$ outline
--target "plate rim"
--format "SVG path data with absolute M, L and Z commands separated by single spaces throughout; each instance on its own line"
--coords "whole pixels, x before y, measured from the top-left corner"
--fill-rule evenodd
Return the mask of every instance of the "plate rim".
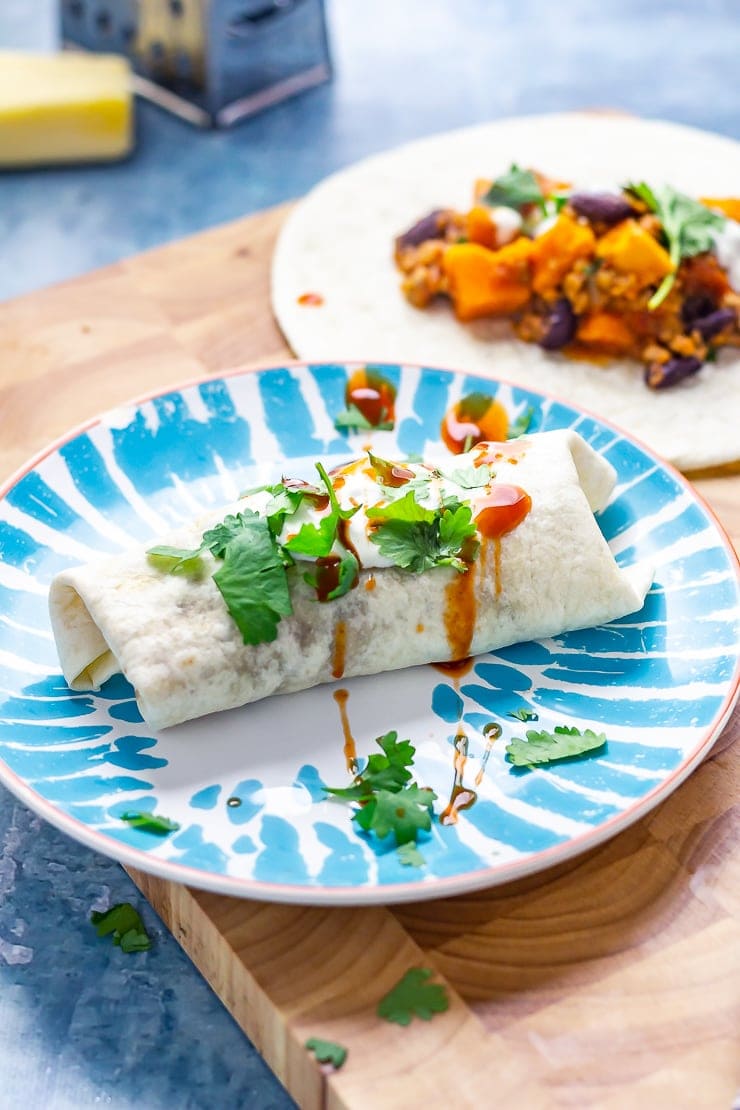
M 89 826 L 41 796 L 0 757 L 0 782 L 35 814 L 84 845 L 128 867 L 171 881 L 215 893 L 285 904 L 339 906 L 386 905 L 450 897 L 505 884 L 516 879 L 546 872 L 549 868 L 579 856 L 631 826 L 670 796 L 706 757 L 727 724 L 740 697 L 740 649 L 726 695 L 707 730 L 673 771 L 633 804 L 582 834 L 508 863 L 415 882 L 364 884 L 360 886 L 318 886 L 278 883 L 217 873 L 151 855 L 145 850 L 129 846 Z M 205 373 L 123 401 L 74 426 L 39 450 L 0 484 L 0 502 L 28 474 L 64 446 L 122 409 L 135 409 L 155 399 L 220 380 L 286 369 L 370 366 L 439 371 L 458 377 L 472 377 L 532 394 L 580 414 L 609 429 L 639 449 L 678 482 L 709 518 L 739 580 L 740 558 L 724 526 L 705 498 L 675 466 L 661 457 L 637 437 L 607 419 L 555 394 L 518 385 L 499 375 L 488 377 L 456 368 L 408 362 L 335 358 L 318 360 L 292 359 L 237 366 L 211 374 Z

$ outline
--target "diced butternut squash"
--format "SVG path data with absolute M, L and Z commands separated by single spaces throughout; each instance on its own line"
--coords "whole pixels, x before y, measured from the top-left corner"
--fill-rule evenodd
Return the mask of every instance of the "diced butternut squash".
M 533 290 L 542 295 L 557 288 L 565 276 L 579 259 L 591 257 L 597 243 L 593 232 L 587 224 L 583 224 L 562 213 L 553 225 L 533 242 Z
M 715 209 L 721 212 L 729 218 L 736 221 L 740 221 L 740 198 L 729 197 L 727 198 L 719 198 L 701 197 L 700 202 L 710 208 Z
M 491 250 L 495 249 L 496 241 L 496 226 L 491 217 L 490 209 L 482 205 L 475 205 L 466 215 L 466 225 L 467 237 L 470 242 L 477 243 Z
M 603 235 L 598 241 L 595 254 L 616 270 L 625 274 L 633 274 L 639 279 L 640 289 L 659 282 L 674 269 L 669 254 L 657 241 L 657 240 L 634 219 L 627 219 L 618 224 Z
M 634 347 L 634 337 L 628 326 L 620 316 L 604 311 L 597 310 L 583 317 L 579 322 L 576 333 L 576 341 L 581 343 L 597 351 L 615 355 L 628 353 Z
M 523 306 L 530 298 L 530 264 L 533 242 L 524 236 L 494 252 L 476 243 L 453 244 L 445 251 L 443 264 L 456 314 L 461 321 L 468 321 L 483 316 L 493 315 L 500 316 L 510 314 Z

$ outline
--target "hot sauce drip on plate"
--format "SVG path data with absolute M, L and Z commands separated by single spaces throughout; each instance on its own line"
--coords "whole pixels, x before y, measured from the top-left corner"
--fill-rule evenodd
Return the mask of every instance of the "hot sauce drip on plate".
M 395 419 L 395 404 L 396 390 L 392 382 L 379 373 L 365 366 L 354 371 L 348 380 L 345 391 L 346 404 L 355 406 L 370 424 L 375 427 L 385 423 L 393 423 Z
M 449 825 L 457 823 L 459 812 L 473 806 L 477 799 L 477 793 L 473 790 L 465 787 L 463 781 L 468 752 L 468 737 L 461 727 L 454 739 L 455 754 L 454 759 L 454 781 L 448 804 L 440 816 L 440 824 Z
M 500 403 L 488 395 L 480 393 L 472 393 L 462 398 L 448 410 L 442 421 L 440 431 L 443 442 L 453 454 L 461 454 L 481 441 L 506 440 L 509 424 L 507 412 Z
M 341 688 L 333 692 L 333 697 L 339 708 L 344 740 L 343 752 L 345 757 L 347 771 L 353 775 L 357 774 L 358 768 L 355 738 L 352 733 L 347 710 L 347 703 L 349 699 L 349 690 Z

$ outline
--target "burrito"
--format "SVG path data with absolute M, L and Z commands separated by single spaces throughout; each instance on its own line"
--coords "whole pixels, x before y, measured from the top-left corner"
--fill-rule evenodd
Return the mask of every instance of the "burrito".
M 142 716 L 153 729 L 334 680 L 433 662 L 453 661 L 520 642 L 604 623 L 640 609 L 652 580 L 652 568 L 641 564 L 618 567 L 593 515 L 606 505 L 617 479 L 613 467 L 573 431 L 552 431 L 500 443 L 480 442 L 465 454 L 421 461 L 389 461 L 371 453 L 328 471 L 318 462 L 316 482 L 290 478 L 246 493 L 234 504 L 201 518 L 154 543 L 60 572 L 49 588 L 51 621 L 65 679 L 73 690 L 93 690 L 120 671 L 133 685 Z

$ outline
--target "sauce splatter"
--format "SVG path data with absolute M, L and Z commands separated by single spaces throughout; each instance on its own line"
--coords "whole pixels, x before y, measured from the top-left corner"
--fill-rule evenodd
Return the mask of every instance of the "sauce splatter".
M 329 507 L 329 495 L 320 490 L 301 479 L 297 478 L 282 478 L 284 488 L 290 492 L 301 492 L 310 501 L 317 511 L 322 511 Z
M 297 303 L 303 306 L 317 307 L 324 304 L 324 298 L 321 294 L 314 292 L 307 292 L 297 296 Z
M 482 441 L 505 440 L 509 425 L 508 414 L 503 406 L 491 396 L 481 393 L 472 393 L 462 398 L 448 410 L 442 421 L 440 431 L 443 442 L 453 454 L 461 454 Z
M 370 575 L 370 577 L 366 581 L 364 586 L 365 590 L 369 592 L 375 590 L 376 586 L 376 580 L 374 575 Z
M 479 786 L 483 779 L 494 742 L 501 737 L 502 731 L 501 726 L 495 722 L 488 722 L 483 729 L 483 734 L 486 738 L 486 747 L 482 759 L 481 765 L 475 779 L 475 785 Z
M 344 675 L 346 652 L 346 637 L 347 631 L 345 622 L 340 620 L 336 624 L 334 636 L 334 643 L 332 673 L 333 679 L 339 679 Z
M 531 510 L 531 498 L 526 492 L 517 486 L 494 483 L 476 505 L 477 511 L 475 518 L 476 528 L 485 539 L 497 539 L 515 529 L 525 518 Z
M 444 825 L 451 825 L 457 823 L 460 811 L 471 808 L 477 800 L 477 792 L 464 786 L 464 774 L 468 753 L 468 736 L 460 727 L 454 739 L 454 780 L 448 804 L 440 816 L 440 823 Z
M 347 405 L 354 405 L 374 428 L 382 424 L 394 422 L 396 390 L 393 384 L 381 374 L 368 367 L 362 367 L 353 372 L 346 385 L 345 398 Z
M 344 740 L 343 753 L 345 757 L 347 771 L 353 775 L 357 775 L 358 769 L 356 746 L 356 742 L 351 730 L 347 709 L 347 705 L 349 698 L 349 690 L 341 688 L 333 692 L 333 697 L 339 708 Z

